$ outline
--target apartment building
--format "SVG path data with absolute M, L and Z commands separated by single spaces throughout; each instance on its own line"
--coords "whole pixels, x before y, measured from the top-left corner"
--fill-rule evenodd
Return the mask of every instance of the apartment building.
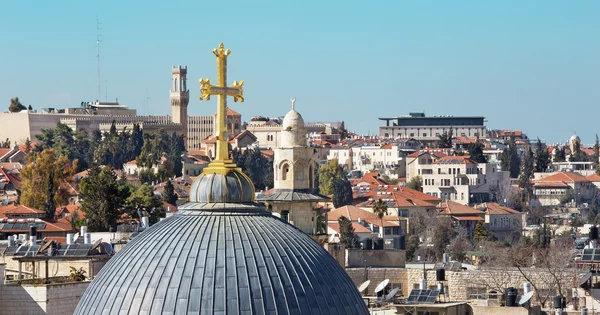
M 345 147 L 332 147 L 329 152 L 327 159 L 330 160 L 337 158 L 340 165 L 345 165 L 348 171 L 359 171 L 364 174 L 370 172 L 379 172 L 382 176 L 386 176 L 392 179 L 406 176 L 406 156 L 420 149 L 420 143 L 412 139 L 406 139 L 382 145 L 378 144 L 369 144 L 359 143 Z
M 506 183 L 509 177 L 508 172 L 500 171 L 498 164 L 492 163 L 477 163 L 473 161 L 467 156 L 443 156 L 439 153 L 437 158 L 434 152 L 426 155 L 422 155 L 412 161 L 410 168 L 406 168 L 411 170 L 411 177 L 407 177 L 407 182 L 415 176 L 421 176 L 423 184 L 423 192 L 447 201 L 454 201 L 461 204 L 467 205 L 473 203 L 480 203 L 492 200 L 494 191 L 498 189 L 501 184 Z

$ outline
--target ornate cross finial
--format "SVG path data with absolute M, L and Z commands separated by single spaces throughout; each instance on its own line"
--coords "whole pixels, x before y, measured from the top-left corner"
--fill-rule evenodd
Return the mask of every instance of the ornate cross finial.
M 210 95 L 217 95 L 218 99 L 216 121 L 215 120 L 216 132 L 216 155 L 214 161 L 203 171 L 209 173 L 220 173 L 225 175 L 231 170 L 238 167 L 229 159 L 227 126 L 226 123 L 227 96 L 232 96 L 235 102 L 239 101 L 243 103 L 243 87 L 244 81 L 234 81 L 232 86 L 227 86 L 227 58 L 231 51 L 225 48 L 223 43 L 220 43 L 219 47 L 212 51 L 216 57 L 217 61 L 217 85 L 212 85 L 209 79 L 200 79 L 200 100 L 210 100 Z
M 292 104 L 292 110 L 295 110 L 295 105 L 296 99 L 292 97 L 290 100 Z

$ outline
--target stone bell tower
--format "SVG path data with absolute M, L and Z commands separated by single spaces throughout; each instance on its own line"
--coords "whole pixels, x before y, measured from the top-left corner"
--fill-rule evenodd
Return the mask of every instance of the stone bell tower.
M 187 88 L 187 66 L 172 66 L 172 87 L 170 93 L 170 100 L 172 108 L 172 120 L 174 123 L 178 123 L 182 125 L 182 133 L 185 137 L 185 141 L 187 144 L 188 128 L 188 119 L 187 108 L 189 101 L 189 91 Z

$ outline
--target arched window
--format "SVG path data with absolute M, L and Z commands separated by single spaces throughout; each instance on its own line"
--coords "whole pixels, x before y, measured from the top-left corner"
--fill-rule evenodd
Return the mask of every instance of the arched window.
M 178 91 L 178 78 L 175 78 L 174 83 L 174 91 Z
M 282 166 L 281 171 L 281 176 L 282 180 L 286 181 L 288 177 L 289 169 L 289 165 L 286 163 Z

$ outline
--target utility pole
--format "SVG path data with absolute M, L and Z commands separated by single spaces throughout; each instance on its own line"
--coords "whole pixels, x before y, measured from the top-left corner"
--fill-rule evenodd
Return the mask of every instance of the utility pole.
M 101 86 L 100 65 L 100 42 L 101 40 L 100 27 L 100 23 L 97 15 L 96 24 L 96 30 L 97 32 L 96 41 L 97 55 L 96 53 L 97 65 L 97 98 L 98 102 L 100 101 L 101 97 Z

